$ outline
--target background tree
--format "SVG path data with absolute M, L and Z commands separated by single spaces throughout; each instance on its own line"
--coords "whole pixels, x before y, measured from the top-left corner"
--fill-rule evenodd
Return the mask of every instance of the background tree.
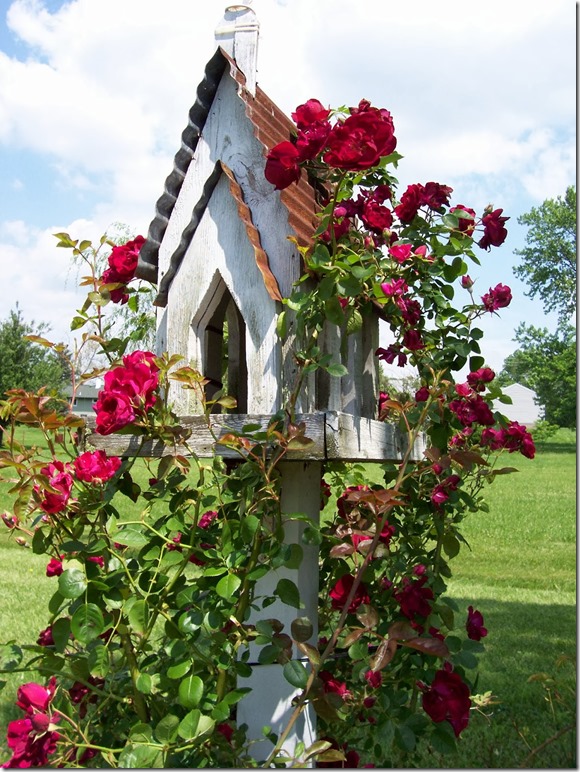
M 515 275 L 529 285 L 528 297 L 541 299 L 545 312 L 556 311 L 558 315 L 557 331 L 553 334 L 547 329 L 522 324 L 516 329 L 515 341 L 521 345 L 515 352 L 506 358 L 498 379 L 501 386 L 516 382 L 534 390 L 544 411 L 545 421 L 564 427 L 576 427 L 576 335 L 570 321 L 576 307 L 576 189 L 570 186 L 564 196 L 545 200 L 543 204 L 518 218 L 520 224 L 528 226 L 525 249 L 515 251 L 523 260 L 514 269 Z
M 25 336 L 33 336 L 45 337 L 49 331 L 49 327 L 46 323 L 25 322 L 17 304 L 15 310 L 11 311 L 7 319 L 0 323 L 0 399 L 8 389 L 21 388 L 30 391 L 35 391 L 45 386 L 50 394 L 60 394 L 63 388 L 70 380 L 70 369 L 64 355 L 52 348 L 48 348 L 27 340 Z
M 544 407 L 544 417 L 549 423 L 564 427 L 576 428 L 576 359 L 575 330 L 570 326 L 561 329 L 556 333 L 551 333 L 545 328 L 538 328 L 522 324 L 517 328 L 515 340 L 520 344 L 519 348 L 505 359 L 502 371 L 498 377 L 499 384 L 503 386 L 513 383 L 519 383 L 535 391 L 540 405 Z
M 515 275 L 528 284 L 530 290 L 526 293 L 530 298 L 540 297 L 545 311 L 557 311 L 560 325 L 568 325 L 576 309 L 576 189 L 570 185 L 564 196 L 545 200 L 543 204 L 518 218 L 518 223 L 528 227 L 525 248 L 514 252 L 522 258 L 520 264 L 514 268 Z

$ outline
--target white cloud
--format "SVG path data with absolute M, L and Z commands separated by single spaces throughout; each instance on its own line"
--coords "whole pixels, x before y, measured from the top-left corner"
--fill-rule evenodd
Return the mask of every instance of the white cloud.
M 432 179 L 452 185 L 463 203 L 480 208 L 489 203 L 510 207 L 511 223 L 532 204 L 561 193 L 575 181 L 575 6 L 570 0 L 489 0 L 482 6 L 458 6 L 456 2 L 361 0 L 354 6 L 350 0 L 254 0 L 261 27 L 258 82 L 287 113 L 313 95 L 330 105 L 353 104 L 363 96 L 393 112 L 403 159 L 399 172 L 402 183 Z M 0 228 L 0 259 L 9 292 L 0 297 L 0 319 L 6 312 L 7 304 L 18 298 L 27 316 L 44 318 L 63 328 L 77 301 L 64 250 L 56 250 L 51 233 L 66 229 L 75 237 L 98 238 L 111 222 L 122 221 L 144 236 L 167 175 L 205 66 L 216 47 L 213 33 L 224 12 L 226 0 L 167 0 L 162 4 L 132 0 L 71 0 L 51 14 L 40 0 L 13 0 L 6 15 L 9 27 L 30 49 L 21 61 L 0 51 L 0 150 L 28 152 L 32 162 L 48 161 L 58 177 L 58 189 L 64 202 L 87 201 L 83 221 L 48 229 L 34 228 L 36 212 L 24 210 Z M 513 323 L 508 315 L 501 333 L 507 341 L 520 318 L 530 314 L 519 300 Z M 494 262 L 510 269 L 509 244 Z

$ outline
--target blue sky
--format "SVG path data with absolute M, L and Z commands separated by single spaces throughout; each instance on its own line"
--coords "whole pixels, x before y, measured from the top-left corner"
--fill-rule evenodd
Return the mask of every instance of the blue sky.
M 402 161 L 398 170 L 401 184 L 434 180 L 454 187 L 453 201 L 481 211 L 490 202 L 510 216 L 508 241 L 500 248 L 481 253 L 482 267 L 470 272 L 482 294 L 499 282 L 512 286 L 515 301 L 497 317 L 485 319 L 485 356 L 495 369 L 514 348 L 513 334 L 520 321 L 553 328 L 555 320 L 524 295 L 526 287 L 513 277 L 514 250 L 524 246 L 525 232 L 516 219 L 547 198 L 563 194 L 576 177 L 576 4 L 571 0 L 489 0 L 482 5 L 412 0 L 396 4 L 378 0 L 360 0 L 356 5 L 346 0 L 254 0 L 253 6 L 261 25 L 258 67 L 258 84 L 288 113 L 312 96 L 331 106 L 355 104 L 363 97 L 393 113 Z M 26 319 L 51 323 L 54 339 L 71 340 L 67 325 L 80 300 L 66 251 L 55 249 L 53 233 L 64 229 L 74 237 L 95 239 L 115 221 L 126 223 L 133 232 L 145 235 L 179 142 L 205 64 L 215 49 L 214 31 L 227 4 L 222 0 L 167 0 L 162 4 L 140 0 L 0 0 L 0 253 L 4 290 L 0 295 L 0 320 L 18 303 Z

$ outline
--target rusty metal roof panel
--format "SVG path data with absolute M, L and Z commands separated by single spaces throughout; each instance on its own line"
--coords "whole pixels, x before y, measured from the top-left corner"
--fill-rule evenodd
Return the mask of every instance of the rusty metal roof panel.
M 252 124 L 255 136 L 264 148 L 264 158 L 268 150 L 280 142 L 290 139 L 295 128 L 289 117 L 258 87 L 254 96 L 244 88 L 245 78 L 233 60 L 223 49 L 219 48 L 206 66 L 203 80 L 198 87 L 195 102 L 190 110 L 188 124 L 182 134 L 180 148 L 174 158 L 174 168 L 166 180 L 164 192 L 157 202 L 155 216 L 150 225 L 147 239 L 140 252 L 137 276 L 153 282 L 157 282 L 158 264 L 158 251 L 186 174 L 194 154 L 222 77 L 226 69 L 239 86 L 238 92 L 245 104 L 247 115 Z M 299 182 L 280 192 L 281 200 L 287 209 L 289 222 L 299 244 L 305 247 L 311 243 L 313 233 L 318 225 L 316 192 L 303 174 Z M 262 249 L 257 265 L 263 273 L 269 291 L 269 269 L 267 257 Z

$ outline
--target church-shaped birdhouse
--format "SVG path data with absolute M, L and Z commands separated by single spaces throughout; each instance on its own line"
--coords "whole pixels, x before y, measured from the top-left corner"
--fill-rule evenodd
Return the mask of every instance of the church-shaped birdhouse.
M 138 276 L 158 285 L 158 350 L 179 354 L 210 381 L 209 396 L 227 386 L 228 393 L 236 398 L 239 414 L 272 414 L 282 408 L 295 380 L 295 363 L 288 353 L 292 347 L 292 324 L 284 341 L 277 334 L 275 321 L 301 272 L 301 257 L 297 246 L 308 246 L 318 225 L 317 212 L 320 208 L 316 188 L 305 178 L 279 193 L 264 176 L 267 150 L 292 136 L 293 123 L 256 84 L 258 23 L 254 12 L 246 5 L 230 6 L 215 33 L 220 46 L 207 65 L 175 159 L 140 256 Z M 362 329 L 349 337 L 341 355 L 341 333 L 336 326 L 328 325 L 322 344 L 335 361 L 343 361 L 351 375 L 336 378 L 321 370 L 307 382 L 296 407 L 303 413 L 335 411 L 371 419 L 376 417 L 377 381 L 375 350 L 378 344 L 378 319 L 371 316 L 364 319 Z M 171 397 L 177 414 L 190 415 L 200 411 L 191 394 L 177 387 Z

